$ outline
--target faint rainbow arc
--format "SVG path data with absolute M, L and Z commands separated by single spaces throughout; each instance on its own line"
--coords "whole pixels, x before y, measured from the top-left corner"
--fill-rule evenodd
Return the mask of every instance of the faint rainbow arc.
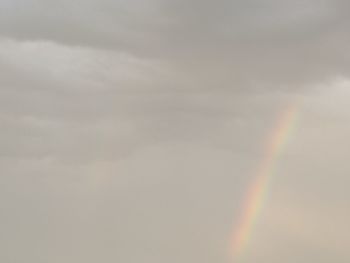
M 263 204 L 266 198 L 270 182 L 273 176 L 277 160 L 281 153 L 296 125 L 299 109 L 297 104 L 292 104 L 282 113 L 277 122 L 277 124 L 272 133 L 267 141 L 264 152 L 264 157 L 261 162 L 254 178 L 254 180 L 247 190 L 245 199 L 244 199 L 242 212 L 240 220 L 231 240 L 230 248 L 232 257 L 236 261 L 242 256 L 250 239 Z

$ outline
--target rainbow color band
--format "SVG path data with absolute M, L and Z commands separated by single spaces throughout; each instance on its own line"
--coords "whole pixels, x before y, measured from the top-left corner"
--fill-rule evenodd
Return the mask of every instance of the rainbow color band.
M 235 232 L 232 237 L 230 248 L 234 263 L 239 261 L 243 255 L 250 240 L 261 210 L 266 198 L 267 193 L 273 176 L 275 167 L 280 155 L 287 143 L 289 138 L 295 127 L 298 115 L 298 108 L 296 104 L 292 104 L 282 113 L 273 132 L 267 142 L 264 153 L 264 157 L 260 164 L 253 181 L 247 190 L 243 205 L 242 214 Z

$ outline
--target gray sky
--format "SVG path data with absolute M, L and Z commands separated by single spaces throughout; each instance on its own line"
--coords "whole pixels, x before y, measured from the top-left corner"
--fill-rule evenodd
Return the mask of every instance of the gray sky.
M 220 0 L 216 1 L 198 0 L 109 0 L 62 1 L 34 0 L 2 0 L 0 6 L 0 262 L 50 263 L 141 262 L 228 263 L 233 261 L 228 248 L 231 236 L 240 215 L 243 197 L 263 156 L 266 138 L 272 133 L 280 115 L 292 101 L 299 104 L 299 119 L 287 145 L 276 163 L 276 172 L 264 207 L 245 253 L 243 263 L 350 262 L 349 202 L 350 106 L 350 4 L 344 0 Z

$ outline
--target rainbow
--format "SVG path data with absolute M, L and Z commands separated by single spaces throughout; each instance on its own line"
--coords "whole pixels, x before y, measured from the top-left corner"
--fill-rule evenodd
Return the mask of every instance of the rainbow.
M 298 108 L 296 104 L 291 104 L 280 116 L 276 126 L 268 140 L 264 152 L 264 157 L 260 164 L 253 181 L 248 188 L 243 204 L 242 214 L 230 243 L 230 254 L 232 255 L 234 262 L 237 262 L 242 256 L 252 235 L 253 230 L 267 195 L 268 189 L 273 176 L 277 161 L 289 138 L 296 124 L 298 113 Z

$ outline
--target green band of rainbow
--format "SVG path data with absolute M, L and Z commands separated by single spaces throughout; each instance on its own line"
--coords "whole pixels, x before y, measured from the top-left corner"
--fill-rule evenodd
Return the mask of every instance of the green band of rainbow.
M 266 198 L 271 179 L 272 179 L 278 158 L 287 143 L 291 133 L 296 125 L 296 123 L 298 112 L 298 108 L 296 104 L 292 104 L 282 113 L 273 132 L 267 142 L 264 152 L 264 157 L 260 164 L 253 182 L 249 187 L 243 205 L 242 214 L 240 220 L 232 238 L 230 249 L 235 262 L 239 260 L 242 256 L 250 239 L 263 204 Z

